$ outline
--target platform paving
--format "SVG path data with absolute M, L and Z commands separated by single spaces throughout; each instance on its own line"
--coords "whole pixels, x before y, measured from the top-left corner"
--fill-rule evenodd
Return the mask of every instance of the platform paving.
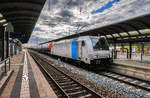
M 50 85 L 49 84 L 40 70 L 36 64 L 33 59 L 28 52 L 27 52 L 29 60 L 30 60 L 30 63 L 32 68 L 36 83 L 37 83 L 37 88 L 39 92 L 41 98 L 57 98 L 57 97 L 54 92 Z
M 15 81 L 20 67 L 20 65 L 23 65 L 21 64 L 23 57 L 24 53 L 23 52 L 19 53 L 21 54 L 15 55 L 11 58 L 11 64 L 12 64 L 14 65 L 11 65 L 11 69 L 15 71 L 14 72 L 10 78 L 10 79 L 7 84 L 5 88 L 0 97 L 1 98 L 10 98 L 11 92 L 12 92 Z M 15 64 L 19 64 L 17 66 Z
M 130 66 L 142 68 L 146 69 L 150 69 L 150 62 L 144 62 L 136 61 L 128 59 L 128 60 L 119 59 L 115 59 L 114 62 L 115 63 L 117 64 Z
M 15 60 L 12 60 L 13 63 L 12 64 L 11 68 L 15 69 L 14 70 L 14 73 L 10 79 L 0 98 L 57 98 L 57 97 L 49 84 L 40 70 L 30 55 L 27 50 L 24 50 L 24 52 L 22 52 L 22 55 L 18 55 L 20 60 L 20 62 L 18 62 L 17 58 L 16 61 L 18 63 L 15 63 Z

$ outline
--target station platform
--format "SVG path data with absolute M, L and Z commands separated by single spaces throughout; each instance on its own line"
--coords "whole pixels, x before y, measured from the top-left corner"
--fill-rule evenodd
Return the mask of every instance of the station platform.
M 147 62 L 142 61 L 144 62 L 138 61 L 127 59 L 114 59 L 114 63 L 116 64 L 120 64 L 121 65 L 135 67 L 145 69 L 149 69 L 150 71 L 150 62 L 146 61 Z
M 144 80 L 150 82 L 150 63 L 146 62 L 137 61 L 128 59 L 129 60 L 125 59 L 115 59 L 114 62 L 115 67 L 114 65 L 111 69 L 111 70 L 115 72 L 117 72 L 121 74 L 133 77 Z
M 57 97 L 49 84 L 42 73 L 39 68 L 36 64 L 33 59 L 30 55 L 27 50 L 23 50 L 20 54 L 16 55 L 12 58 L 11 59 L 11 70 L 13 70 L 14 71 L 7 84 L 1 94 L 0 98 L 57 98 Z

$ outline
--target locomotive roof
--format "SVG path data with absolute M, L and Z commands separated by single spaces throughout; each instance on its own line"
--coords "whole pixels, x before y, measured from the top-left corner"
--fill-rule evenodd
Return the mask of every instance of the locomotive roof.
M 71 38 L 73 39 L 66 39 L 58 41 L 55 42 L 60 43 L 66 42 L 64 41 L 70 42 L 76 38 Z M 80 40 L 83 38 L 86 38 L 89 37 L 87 38 L 91 37 L 96 38 L 100 38 L 100 36 L 89 36 L 85 35 L 87 36 L 80 36 L 80 37 L 79 41 Z M 49 42 L 42 43 L 39 45 L 47 44 L 53 41 L 49 41 Z M 79 38 L 79 37 L 75 37 L 78 38 Z

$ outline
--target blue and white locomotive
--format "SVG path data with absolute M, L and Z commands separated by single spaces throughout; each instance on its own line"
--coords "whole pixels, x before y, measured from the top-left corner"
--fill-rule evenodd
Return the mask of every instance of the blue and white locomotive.
M 99 37 L 95 36 L 82 36 L 77 38 L 71 39 L 63 40 L 55 42 L 52 42 L 48 44 L 44 44 L 39 47 L 38 46 L 38 50 L 50 51 L 49 52 L 49 54 L 54 55 L 60 57 L 66 58 L 78 61 L 83 62 L 87 64 L 94 64 L 98 65 L 101 64 L 108 63 L 112 62 L 111 54 L 111 50 L 110 52 L 109 47 L 106 39 L 104 38 Z

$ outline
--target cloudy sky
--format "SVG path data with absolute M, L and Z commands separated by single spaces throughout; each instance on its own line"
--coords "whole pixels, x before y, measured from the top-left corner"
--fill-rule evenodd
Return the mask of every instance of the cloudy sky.
M 100 27 L 104 25 L 112 24 L 112 23 L 124 20 L 130 18 L 145 14 L 150 13 L 150 0 L 47 0 L 45 5 L 40 16 L 36 25 L 29 41 L 29 43 L 44 42 L 50 40 L 59 38 L 65 36 L 81 32 Z

